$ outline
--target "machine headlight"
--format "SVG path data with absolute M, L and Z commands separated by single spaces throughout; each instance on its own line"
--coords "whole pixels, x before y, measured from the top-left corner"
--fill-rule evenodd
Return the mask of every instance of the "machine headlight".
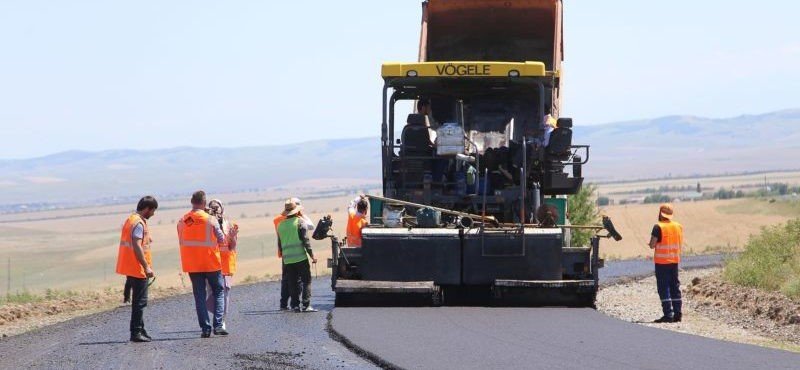
M 512 70 L 507 74 L 511 77 L 519 77 L 520 75 L 519 71 L 517 70 Z
M 417 77 L 418 74 L 417 71 L 413 70 L 409 70 L 407 73 L 407 76 L 410 77 Z

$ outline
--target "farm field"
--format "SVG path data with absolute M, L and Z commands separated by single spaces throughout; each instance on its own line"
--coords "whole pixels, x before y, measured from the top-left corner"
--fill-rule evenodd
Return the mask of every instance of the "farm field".
M 0 226 L 0 260 L 1 274 L 0 294 L 6 294 L 8 272 L 11 273 L 11 293 L 27 291 L 41 293 L 48 289 L 92 291 L 121 285 L 124 279 L 114 273 L 120 225 L 136 205 L 129 205 L 40 212 L 2 216 Z M 237 281 L 280 275 L 280 261 L 276 256 L 276 240 L 272 219 L 282 211 L 285 195 L 275 192 L 271 194 L 209 194 L 209 198 L 218 197 L 224 201 L 234 199 L 234 204 L 226 205 L 226 214 L 240 225 L 239 258 Z M 188 277 L 181 275 L 175 221 L 191 208 L 187 202 L 163 202 L 150 222 L 153 239 L 153 256 L 158 285 L 164 287 L 190 285 Z M 324 215 L 331 214 L 334 219 L 334 232 L 343 237 L 346 220 L 346 208 L 353 195 L 320 198 L 310 195 L 304 198 L 300 192 L 306 212 L 315 222 Z M 320 273 L 325 272 L 325 261 L 330 255 L 329 241 L 311 241 L 320 263 L 318 269 Z
M 762 227 L 782 223 L 792 218 L 800 216 L 800 202 L 792 201 L 770 202 L 766 200 L 745 198 L 729 200 L 709 200 L 693 202 L 682 202 L 674 203 L 676 220 L 684 226 L 684 253 L 696 254 L 737 251 L 744 245 L 750 235 L 759 232 Z M 653 225 L 657 222 L 658 204 L 631 204 L 602 207 L 600 212 L 611 217 L 617 229 L 625 237 L 621 242 L 605 241 L 601 242 L 601 255 L 611 259 L 646 258 L 653 253 L 647 246 Z
M 702 177 L 703 176 L 675 179 L 665 179 L 604 183 L 598 184 L 598 193 L 613 200 L 615 204 L 619 204 L 622 200 L 642 198 L 656 192 L 669 195 L 677 196 L 687 193 L 696 192 L 696 188 L 699 183 L 704 192 L 713 192 L 720 189 L 733 190 L 742 190 L 746 192 L 764 188 L 766 183 L 783 183 L 795 186 L 800 184 L 800 171 L 789 171 L 785 172 L 772 172 L 756 174 Z M 690 189 L 683 191 L 653 191 L 660 188 L 683 189 Z
M 6 293 L 10 271 L 12 293 L 28 291 L 38 293 L 51 289 L 60 290 L 94 290 L 121 286 L 122 278 L 114 273 L 119 228 L 125 217 L 134 208 L 133 204 L 0 215 L 0 294 Z M 343 237 L 346 205 L 354 195 L 346 195 L 341 191 L 320 191 L 317 183 L 309 182 L 286 189 L 273 189 L 269 191 L 226 194 L 209 194 L 210 198 L 217 197 L 226 202 L 226 214 L 240 224 L 239 269 L 236 278 L 238 282 L 266 277 L 277 277 L 280 273 L 280 262 L 276 255 L 276 243 L 272 220 L 282 209 L 287 193 L 297 194 L 303 199 L 306 212 L 315 221 L 327 214 L 333 215 L 336 234 Z M 761 227 L 780 223 L 800 215 L 800 202 L 783 199 L 775 202 L 747 198 L 732 200 L 712 200 L 676 203 L 676 217 L 686 228 L 686 253 L 712 253 L 738 250 L 751 234 L 758 232 Z M 610 259 L 645 258 L 652 253 L 646 245 L 657 211 L 656 204 L 617 204 L 601 208 L 602 213 L 611 216 L 624 238 L 621 242 L 602 241 L 601 256 Z M 189 209 L 188 201 L 162 201 L 159 210 L 150 222 L 154 239 L 153 250 L 158 286 L 177 287 L 189 285 L 188 279 L 180 273 L 179 254 L 175 228 L 177 219 Z M 663 186 L 685 186 L 698 180 L 663 180 L 599 185 L 599 193 L 604 194 Z M 733 187 L 757 182 L 760 175 L 700 179 L 705 186 Z M 327 272 L 324 261 L 330 254 L 329 241 L 311 241 L 321 263 L 316 267 L 321 274 Z M 800 182 L 800 172 L 767 174 L 771 182 Z

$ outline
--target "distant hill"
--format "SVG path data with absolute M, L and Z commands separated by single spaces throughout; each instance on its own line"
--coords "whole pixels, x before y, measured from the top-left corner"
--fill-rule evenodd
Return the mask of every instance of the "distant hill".
M 77 203 L 94 200 L 110 201 L 114 198 L 148 193 L 159 194 L 187 193 L 199 189 L 220 192 L 270 188 L 315 179 L 363 179 L 367 182 L 377 182 L 380 177 L 380 140 L 365 138 L 311 142 L 293 145 L 235 148 L 195 148 L 187 147 L 148 151 L 116 150 L 97 152 L 71 151 L 33 159 L 0 161 L 0 205 L 32 202 Z
M 649 120 L 644 120 L 588 126 L 575 126 L 573 143 L 586 143 L 592 146 L 589 164 L 583 174 L 595 180 L 608 180 L 663 177 L 668 175 L 681 176 L 704 174 L 717 174 L 800 168 L 800 162 L 796 161 L 800 153 L 800 110 L 786 110 L 762 115 L 747 115 L 723 119 L 712 119 L 689 116 L 672 116 Z
M 380 175 L 380 143 L 378 138 L 318 141 L 291 145 L 236 148 L 197 148 L 185 147 L 151 151 L 117 150 L 94 152 L 71 151 L 38 158 L 0 161 L 0 205 L 40 202 L 69 203 L 127 197 L 145 193 L 166 194 L 186 193 L 202 188 L 217 192 L 267 188 L 315 180 L 347 178 L 376 183 Z M 591 145 L 590 161 L 583 173 L 592 181 L 600 181 L 702 174 L 717 174 L 780 169 L 800 168 L 796 157 L 800 156 L 800 110 L 788 110 L 760 115 L 749 115 L 724 119 L 711 119 L 687 116 L 671 116 L 656 119 L 583 126 L 576 122 L 574 143 Z

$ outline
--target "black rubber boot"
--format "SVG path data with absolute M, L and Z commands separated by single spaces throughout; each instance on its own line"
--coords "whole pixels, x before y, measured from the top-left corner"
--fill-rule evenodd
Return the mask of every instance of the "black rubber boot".
M 130 341 L 133 342 L 141 343 L 146 342 L 151 342 L 151 340 L 143 335 L 142 334 L 141 332 L 135 332 L 137 333 L 132 333 L 131 336 Z
M 673 318 L 669 316 L 662 316 L 662 317 L 653 321 L 655 323 L 670 323 L 674 322 Z

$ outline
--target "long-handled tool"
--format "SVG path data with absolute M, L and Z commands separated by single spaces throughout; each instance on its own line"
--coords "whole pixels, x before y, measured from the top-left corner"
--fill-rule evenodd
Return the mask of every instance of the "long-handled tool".
M 373 195 L 366 195 L 366 197 L 373 199 L 382 201 L 388 203 L 398 204 L 418 208 L 429 208 L 440 212 L 444 214 L 448 214 L 462 217 L 466 217 L 492 223 L 497 225 L 497 221 L 494 216 L 489 216 L 479 215 L 456 211 L 451 210 L 417 203 L 410 202 L 389 198 Z

